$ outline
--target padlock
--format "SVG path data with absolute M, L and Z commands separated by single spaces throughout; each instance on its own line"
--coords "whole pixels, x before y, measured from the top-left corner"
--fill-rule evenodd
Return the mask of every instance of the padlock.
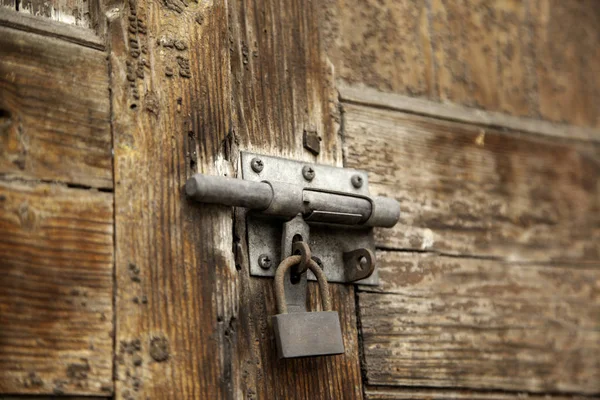
M 275 279 L 275 291 L 278 313 L 272 317 L 273 324 L 279 358 L 292 358 L 331 355 L 344 353 L 344 348 L 340 323 L 337 311 L 331 311 L 331 302 L 327 280 L 321 269 L 315 261 L 310 260 L 308 267 L 317 278 L 322 302 L 323 312 L 297 312 L 287 313 L 287 306 L 284 289 L 284 278 L 288 270 L 301 262 L 301 256 L 295 255 L 283 260 L 276 270 Z

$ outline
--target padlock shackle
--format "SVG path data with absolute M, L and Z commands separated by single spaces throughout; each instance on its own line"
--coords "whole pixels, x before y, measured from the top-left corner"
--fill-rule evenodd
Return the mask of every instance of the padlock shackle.
M 285 299 L 284 278 L 287 271 L 293 266 L 298 265 L 301 261 L 301 255 L 294 255 L 286 258 L 281 262 L 277 268 L 274 279 L 276 303 L 277 303 L 278 314 L 287 314 L 287 304 Z M 314 260 L 310 259 L 308 267 L 313 273 L 317 279 L 321 298 L 323 311 L 332 311 L 331 301 L 328 284 L 325 274 Z

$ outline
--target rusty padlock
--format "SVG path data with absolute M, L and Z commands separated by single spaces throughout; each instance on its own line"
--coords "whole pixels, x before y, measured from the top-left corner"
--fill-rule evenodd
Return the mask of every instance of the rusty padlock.
M 296 312 L 288 313 L 284 289 L 284 278 L 288 270 L 301 262 L 301 256 L 295 255 L 285 258 L 278 267 L 275 276 L 275 293 L 278 311 L 272 318 L 279 358 L 288 358 L 318 356 L 331 355 L 344 353 L 344 347 L 338 313 L 331 310 L 331 302 L 327 280 L 321 269 L 315 261 L 310 260 L 308 267 L 316 277 L 319 285 L 323 311 L 319 312 Z

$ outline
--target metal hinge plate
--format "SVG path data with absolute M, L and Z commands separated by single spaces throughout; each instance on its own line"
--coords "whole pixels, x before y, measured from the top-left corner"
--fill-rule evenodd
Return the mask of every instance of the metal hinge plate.
M 270 181 L 287 183 L 313 189 L 362 196 L 369 196 L 367 172 L 363 171 L 302 162 L 246 152 L 242 152 L 241 163 L 243 179 L 257 182 Z M 319 260 L 329 282 L 350 282 L 347 266 L 344 260 L 344 254 L 362 248 L 375 252 L 373 233 L 371 227 L 312 223 L 308 221 L 310 225 L 310 234 L 307 241 L 312 251 L 312 255 Z M 249 258 L 251 274 L 255 276 L 272 277 L 281 258 L 281 251 L 283 228 L 281 221 L 250 211 L 247 215 L 247 223 Z M 378 274 L 376 268 L 371 276 L 355 283 L 370 285 L 378 285 Z M 258 260 L 266 256 L 272 260 L 268 268 Z M 308 279 L 317 280 L 312 273 L 308 271 Z M 260 159 L 260 168 L 256 168 L 256 159 Z M 312 170 L 307 175 L 307 168 Z M 361 184 L 356 184 L 357 179 Z M 255 164 L 253 169 L 253 159 Z

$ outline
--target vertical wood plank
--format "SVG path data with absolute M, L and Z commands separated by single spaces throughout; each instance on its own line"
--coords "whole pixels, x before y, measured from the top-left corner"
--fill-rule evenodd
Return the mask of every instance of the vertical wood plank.
M 231 213 L 228 208 L 193 204 L 186 199 L 183 187 L 188 176 L 199 171 L 212 174 L 225 174 L 229 165 L 222 152 L 231 129 L 227 22 L 227 11 L 225 2 L 186 3 L 176 0 L 160 2 L 142 0 L 126 2 L 108 9 L 115 156 L 117 321 L 116 332 L 116 398 L 207 399 L 231 398 L 237 393 L 233 381 L 238 375 L 231 324 L 237 313 L 237 275 L 231 253 Z
M 315 161 L 315 157 L 302 148 L 302 133 L 307 130 L 322 136 L 320 162 L 341 163 L 341 152 L 336 129 L 337 106 L 332 88 L 332 77 L 321 51 L 314 6 L 309 2 L 238 2 L 227 4 L 140 1 L 108 10 L 113 96 L 115 149 L 117 316 L 117 339 L 116 398 L 294 398 L 360 398 L 361 394 L 353 287 L 333 287 L 333 303 L 341 313 L 347 354 L 325 359 L 278 361 L 269 325 L 274 309 L 272 280 L 250 278 L 243 240 L 243 221 L 237 219 L 234 234 L 231 208 L 196 204 L 188 201 L 182 191 L 186 178 L 196 172 L 223 175 L 234 175 L 240 148 Z M 318 300 L 311 284 L 311 302 Z
M 332 85 L 333 79 L 321 46 L 318 24 L 319 5 L 310 1 L 259 0 L 255 1 L 235 0 L 230 3 L 231 26 L 234 48 L 232 53 L 233 95 L 237 124 L 235 141 L 240 148 L 263 153 L 337 165 L 341 165 L 341 146 L 337 133 L 338 112 Z M 272 336 L 270 316 L 276 313 L 271 279 L 257 279 L 248 276 L 248 260 L 242 259 L 238 265 L 242 276 L 240 316 L 239 350 L 244 398 L 284 398 L 289 399 L 362 398 L 353 286 L 331 285 L 333 305 L 340 315 L 346 353 L 339 356 L 293 360 L 278 360 Z M 302 147 L 302 137 L 305 130 L 316 132 L 321 138 L 321 151 L 317 158 Z M 241 254 L 246 254 L 244 223 L 241 214 L 237 214 L 235 240 Z M 317 306 L 316 285 L 309 284 L 312 307 Z

